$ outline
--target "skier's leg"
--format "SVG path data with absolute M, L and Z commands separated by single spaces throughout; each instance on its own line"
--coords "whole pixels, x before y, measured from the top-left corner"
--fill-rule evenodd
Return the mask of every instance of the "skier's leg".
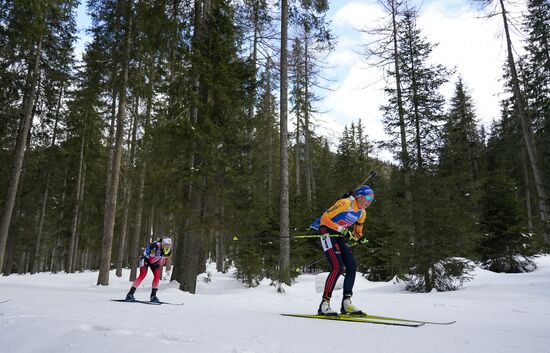
M 334 288 L 342 270 L 343 266 L 338 246 L 331 237 L 325 236 L 320 239 L 326 257 L 329 264 L 330 271 L 325 283 L 322 301 L 317 312 L 321 315 L 338 315 L 335 311 L 330 308 L 330 301 Z M 325 229 L 322 229 L 322 234 L 325 234 Z
M 133 283 L 132 287 L 137 288 L 138 288 L 142 281 L 143 281 L 147 274 L 148 269 L 148 265 L 146 263 L 144 266 L 140 267 L 140 273 Z
M 161 265 L 156 265 L 158 266 L 151 267 L 154 276 L 153 278 L 152 285 L 152 289 L 150 299 L 153 302 L 159 302 L 159 300 L 155 293 L 157 293 L 160 279 Z
M 337 281 L 340 276 L 343 266 L 341 257 L 339 249 L 337 244 L 334 246 L 328 249 L 324 252 L 326 258 L 329 264 L 329 274 L 327 277 L 323 294 L 323 298 L 331 300 L 330 299 L 332 296 L 333 291 Z
M 356 276 L 357 266 L 355 257 L 350 247 L 343 238 L 338 238 L 338 245 L 340 246 L 341 258 L 343 263 L 345 267 L 345 275 L 343 288 L 343 292 L 344 296 L 348 295 L 351 297 L 353 293 L 353 288 Z
M 158 266 L 151 267 L 153 274 L 152 288 L 157 289 L 158 289 L 159 285 L 160 277 L 161 267 L 157 265 Z
M 344 280 L 343 297 L 341 306 L 341 310 L 340 310 L 342 314 L 354 314 L 356 315 L 361 314 L 365 313 L 359 309 L 352 304 L 351 299 L 353 292 L 353 288 L 355 280 L 357 268 L 355 257 L 351 249 L 344 239 L 340 239 L 339 243 L 341 246 L 341 254 L 342 260 L 346 269 L 345 279 Z

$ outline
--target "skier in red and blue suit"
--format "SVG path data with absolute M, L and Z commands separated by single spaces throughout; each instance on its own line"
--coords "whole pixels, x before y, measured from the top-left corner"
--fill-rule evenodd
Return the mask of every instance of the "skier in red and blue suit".
M 320 238 L 322 247 L 329 264 L 330 272 L 326 280 L 322 300 L 317 314 L 333 316 L 338 315 L 330 306 L 330 300 L 337 280 L 345 268 L 345 275 L 343 289 L 343 297 L 341 308 L 341 314 L 365 314 L 351 303 L 357 267 L 355 258 L 351 250 L 347 240 L 354 241 L 366 242 L 362 235 L 366 214 L 365 210 L 374 200 L 374 193 L 371 187 L 363 185 L 351 193 L 349 197 L 341 198 L 320 217 L 313 222 L 310 227 L 319 230 L 321 234 L 341 234 L 337 237 L 324 236 Z
M 139 263 L 140 273 L 133 283 L 131 288 L 126 297 L 126 301 L 135 301 L 134 293 L 146 276 L 150 267 L 153 273 L 152 289 L 150 297 L 151 302 L 159 303 L 160 302 L 156 294 L 158 289 L 160 278 L 161 267 L 165 265 L 169 258 L 172 252 L 172 238 L 164 238 L 164 239 L 152 242 L 144 249 Z

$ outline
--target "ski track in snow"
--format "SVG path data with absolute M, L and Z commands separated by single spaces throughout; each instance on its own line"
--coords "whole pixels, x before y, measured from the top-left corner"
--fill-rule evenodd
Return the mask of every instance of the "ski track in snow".
M 13 275 L 0 278 L 0 301 L 11 300 L 0 305 L 0 347 L 7 352 L 101 353 L 152 350 L 165 352 L 218 353 L 292 353 L 359 352 L 456 353 L 460 352 L 507 353 L 515 352 L 546 353 L 550 352 L 550 255 L 537 258 L 538 270 L 525 274 L 499 274 L 477 269 L 473 280 L 456 292 L 418 294 L 406 292 L 402 283 L 370 282 L 358 275 L 354 291 L 354 304 L 371 314 L 429 321 L 458 321 L 448 326 L 427 325 L 419 328 L 400 327 L 284 317 L 280 313 L 315 314 L 321 295 L 315 288 L 324 280 L 314 275 L 303 275 L 283 294 L 278 294 L 268 279 L 255 288 L 247 288 L 230 274 L 215 273 L 215 264 L 208 265 L 212 280 L 206 284 L 204 274 L 198 275 L 197 295 L 178 291 L 178 283 L 162 281 L 158 295 L 161 300 L 175 303 L 186 302 L 183 306 L 162 305 L 158 306 L 113 302 L 109 300 L 124 297 L 131 284 L 128 280 L 129 270 L 125 270 L 121 279 L 111 274 L 109 286 L 96 286 L 98 273 L 89 271 L 75 274 L 57 274 Z M 136 293 L 136 299 L 148 300 L 152 276 L 150 272 Z M 339 309 L 342 291 L 336 290 L 332 302 L 333 309 Z

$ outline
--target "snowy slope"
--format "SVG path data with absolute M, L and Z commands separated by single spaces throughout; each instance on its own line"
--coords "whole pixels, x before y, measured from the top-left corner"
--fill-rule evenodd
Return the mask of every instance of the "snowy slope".
M 418 353 L 441 352 L 482 352 L 486 353 L 529 352 L 550 353 L 550 255 L 537 259 L 538 270 L 528 274 L 499 274 L 477 269 L 475 278 L 460 291 L 443 293 L 415 294 L 403 291 L 403 284 L 369 282 L 359 276 L 355 287 L 354 304 L 372 314 L 436 321 L 458 320 L 454 325 L 412 328 L 283 317 L 279 313 L 315 313 L 321 296 L 315 289 L 315 275 L 300 276 L 295 284 L 280 295 L 266 280 L 257 288 L 246 288 L 228 274 L 214 273 L 215 265 L 208 265 L 213 274 L 210 284 L 203 281 L 204 275 L 198 276 L 198 295 L 180 292 L 175 283 L 162 282 L 159 294 L 160 300 L 186 303 L 182 306 L 159 306 L 110 302 L 114 298 L 123 298 L 129 287 L 127 271 L 121 279 L 112 275 L 108 287 L 96 286 L 97 273 L 16 275 L 0 278 L 0 301 L 12 298 L 9 302 L 0 304 L 0 352 L 145 352 L 210 352 L 214 353 L 291 352 L 309 353 L 340 352 L 397 352 Z M 151 273 L 136 294 L 137 299 L 147 299 L 150 291 Z M 342 290 L 334 292 L 333 308 L 338 308 Z

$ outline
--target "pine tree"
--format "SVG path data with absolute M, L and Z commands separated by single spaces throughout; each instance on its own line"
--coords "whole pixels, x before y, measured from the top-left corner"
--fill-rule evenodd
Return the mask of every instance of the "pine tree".
M 480 160 L 481 139 L 477 130 L 477 122 L 471 97 L 460 76 L 455 86 L 454 96 L 451 99 L 451 106 L 445 124 L 443 134 L 443 141 L 439 161 L 439 171 L 444 176 L 456 176 L 464 182 L 468 181 L 471 186 L 476 181 L 480 173 L 479 158 Z
M 484 267 L 496 272 L 527 272 L 534 269 L 534 262 L 528 257 L 531 253 L 530 245 L 531 239 L 525 231 L 525 224 L 521 217 L 517 183 L 509 175 L 509 158 L 505 153 L 510 150 L 509 144 L 510 140 L 516 138 L 519 127 L 512 116 L 504 116 L 500 123 L 494 124 L 488 146 L 489 154 L 487 177 L 483 186 L 483 192 L 481 200 L 481 213 L 480 222 L 483 235 L 480 242 L 478 251 Z
M 258 85 L 256 79 L 258 75 L 258 68 L 261 64 L 260 60 L 265 61 L 263 67 L 267 66 L 268 57 L 261 59 L 260 50 L 264 51 L 269 44 L 267 38 L 272 30 L 271 25 L 272 18 L 266 0 L 245 0 L 242 17 L 244 18 L 244 22 L 243 27 L 248 31 L 252 32 L 251 52 L 250 57 L 254 78 L 251 87 L 247 115 L 248 120 L 251 121 L 254 116 L 254 106 L 256 101 L 256 97 Z
M 539 137 L 543 134 L 550 118 L 550 3 L 546 0 L 530 0 L 528 3 L 528 12 L 524 21 L 524 27 L 528 37 L 526 45 L 527 52 L 525 69 L 528 73 L 529 78 L 526 87 L 526 97 L 532 117 L 536 119 L 533 123 L 535 132 Z
M 3 10 L 0 21 L 4 24 L 1 35 L 5 44 L 0 52 L 2 62 L 9 64 L 3 67 L 0 74 L 10 88 L 7 96 L 2 96 L 3 103 L 8 103 L 2 108 L 4 116 L 11 120 L 16 119 L 20 120 L 17 141 L 15 145 L 8 191 L 4 205 L 2 218 L 0 222 L 0 268 L 3 264 L 8 235 L 20 180 L 24 157 L 30 142 L 28 138 L 32 120 L 37 108 L 37 101 L 40 96 L 39 85 L 41 81 L 48 72 L 55 72 L 62 65 L 67 63 L 67 57 L 70 53 L 75 31 L 74 18 L 75 1 L 62 2 L 58 1 L 32 1 L 30 2 L 8 2 L 1 5 Z M 34 252 L 38 257 L 41 252 L 40 243 Z
M 521 133 L 526 149 L 526 154 L 539 202 L 538 206 L 539 216 L 544 228 L 544 236 L 546 243 L 550 242 L 550 221 L 550 209 L 548 205 L 548 200 L 545 183 L 540 165 L 539 154 L 536 148 L 533 130 L 532 122 L 528 115 L 528 110 L 524 94 L 519 77 L 510 34 L 510 15 L 506 9 L 507 0 L 474 0 L 474 2 L 479 3 L 483 6 L 487 6 L 496 2 L 502 18 L 507 49 L 507 64 L 510 76 L 517 113 L 521 128 Z
M 383 68 L 388 83 L 384 90 L 388 102 L 380 106 L 383 116 L 384 131 L 391 138 L 386 142 L 381 143 L 381 147 L 389 149 L 394 155 L 401 167 L 400 171 L 394 174 L 395 178 L 399 178 L 397 191 L 395 196 L 403 199 L 399 203 L 405 211 L 399 210 L 393 226 L 401 228 L 397 234 L 401 234 L 405 237 L 409 238 L 408 243 L 412 241 L 414 230 L 411 225 L 413 220 L 412 193 L 411 179 L 412 175 L 412 163 L 410 147 L 411 139 L 407 130 L 405 92 L 404 88 L 403 65 L 402 61 L 400 23 L 406 8 L 407 2 L 399 0 L 386 0 L 380 2 L 386 17 L 382 25 L 377 28 L 368 28 L 362 31 L 372 36 L 374 40 L 364 47 L 366 59 L 375 67 Z
M 411 151 L 411 160 L 418 169 L 422 169 L 426 166 L 434 163 L 437 157 L 438 144 L 442 124 L 444 99 L 439 90 L 446 81 L 449 74 L 448 70 L 442 65 L 427 64 L 431 53 L 435 46 L 427 41 L 422 35 L 416 24 L 417 13 L 416 9 L 406 9 L 400 22 L 401 36 L 399 43 L 400 47 L 401 75 L 404 93 L 403 98 L 406 111 L 405 122 L 409 136 L 409 151 Z
M 385 92 L 388 97 L 388 104 L 381 106 L 384 116 L 383 122 L 385 127 L 386 133 L 393 138 L 383 146 L 396 153 L 396 158 L 401 164 L 403 168 L 405 182 L 409 189 L 410 166 L 410 154 L 408 147 L 405 119 L 405 108 L 403 100 L 404 90 L 402 82 L 402 63 L 400 59 L 400 45 L 399 22 L 405 10 L 404 2 L 399 0 L 385 0 L 380 3 L 384 11 L 388 16 L 388 21 L 378 28 L 368 28 L 361 31 L 374 37 L 375 41 L 363 47 L 365 58 L 371 62 L 374 67 L 386 68 L 387 78 L 391 81 L 385 89 Z M 408 200 L 411 195 L 407 195 Z
M 337 190 L 342 194 L 355 188 L 368 174 L 373 168 L 373 161 L 369 158 L 369 154 L 373 148 L 368 139 L 368 135 L 364 133 L 364 127 L 360 119 L 356 122 L 352 122 L 349 127 L 345 126 L 337 148 L 335 168 L 339 171 L 338 176 Z
M 446 260 L 453 252 L 441 245 L 447 225 L 438 221 L 448 216 L 449 210 L 437 207 L 444 202 L 442 198 L 445 194 L 434 181 L 425 181 L 433 178 L 443 117 L 443 98 L 439 90 L 442 84 L 447 81 L 448 71 L 441 65 L 428 64 L 430 55 L 434 45 L 425 40 L 416 26 L 417 10 L 407 8 L 399 12 L 396 3 L 390 2 L 388 8 L 391 12 L 394 25 L 387 28 L 393 28 L 394 48 L 390 55 L 387 49 L 386 55 L 394 59 L 394 63 L 389 73 L 397 83 L 395 87 L 390 86 L 385 89 L 390 102 L 383 107 L 385 130 L 396 137 L 389 142 L 391 148 L 400 147 L 400 160 L 403 166 L 403 186 L 397 194 L 404 196 L 403 206 L 407 212 L 398 212 L 393 225 L 406 238 L 396 242 L 400 244 L 412 244 L 408 248 L 404 247 L 404 255 L 400 262 L 407 264 L 414 276 L 410 278 L 410 289 L 417 291 L 446 290 L 455 288 L 448 282 L 449 272 L 441 269 L 450 266 Z M 436 214 L 436 210 L 443 214 Z
M 526 46 L 527 53 L 525 59 L 524 71 L 526 76 L 524 88 L 530 117 L 533 121 L 533 126 L 535 137 L 540 154 L 541 167 L 544 174 L 544 180 L 550 180 L 550 67 L 550 2 L 547 0 L 532 0 L 528 2 L 528 12 L 524 21 L 524 28 L 528 36 Z

